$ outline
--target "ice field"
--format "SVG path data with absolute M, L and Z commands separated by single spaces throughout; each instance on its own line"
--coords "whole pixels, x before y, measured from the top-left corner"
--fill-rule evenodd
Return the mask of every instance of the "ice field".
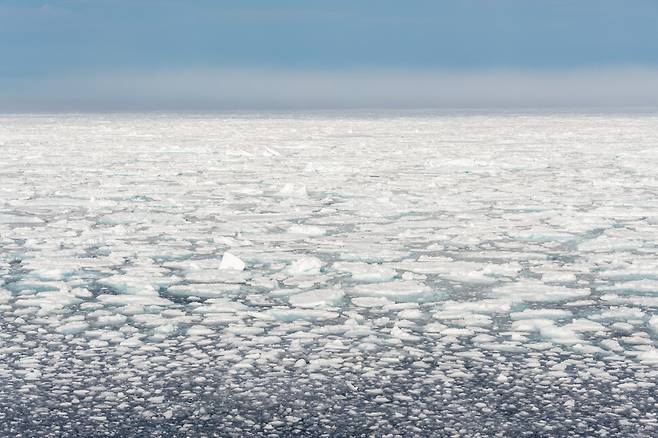
M 605 436 L 645 437 L 658 436 L 658 115 L 339 115 L 160 115 L 0 116 L 0 436 Z

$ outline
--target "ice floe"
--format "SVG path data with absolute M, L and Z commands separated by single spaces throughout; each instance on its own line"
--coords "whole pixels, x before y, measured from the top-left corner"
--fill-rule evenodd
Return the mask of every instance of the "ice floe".
M 226 270 L 236 270 L 240 271 L 244 270 L 245 266 L 246 266 L 244 262 L 239 258 L 229 252 L 225 252 L 222 257 L 219 269 Z

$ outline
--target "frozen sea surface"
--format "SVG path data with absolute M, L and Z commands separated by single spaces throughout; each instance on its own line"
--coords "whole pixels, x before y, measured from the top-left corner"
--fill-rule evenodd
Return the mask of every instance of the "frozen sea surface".
M 272 116 L 75 115 L 69 116 L 0 116 L 0 436 L 426 436 L 656 436 L 658 432 L 658 117 L 638 115 L 408 116 Z

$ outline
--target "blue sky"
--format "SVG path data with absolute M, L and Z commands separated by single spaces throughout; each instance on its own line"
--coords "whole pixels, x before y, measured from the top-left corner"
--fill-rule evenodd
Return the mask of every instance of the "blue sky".
M 308 106 L 323 106 L 323 92 L 327 106 L 340 106 L 340 100 L 330 102 L 325 98 L 337 95 L 335 89 L 322 90 L 321 84 L 329 82 L 349 95 L 356 93 L 372 78 L 380 84 L 359 102 L 358 95 L 346 106 L 387 106 L 387 100 L 376 94 L 389 88 L 390 106 L 395 107 L 414 81 L 425 80 L 425 85 L 452 88 L 456 81 L 467 88 L 502 80 L 501 85 L 509 87 L 522 76 L 524 81 L 555 86 L 567 79 L 575 88 L 574 74 L 587 84 L 592 74 L 606 87 L 602 75 L 614 79 L 610 86 L 631 87 L 624 78 L 647 80 L 646 87 L 654 87 L 653 74 L 658 67 L 658 0 L 407 0 L 260 1 L 162 0 L 0 0 L 0 109 L 43 107 L 169 107 L 180 101 L 182 107 L 259 107 L 259 96 L 250 92 L 252 82 L 285 88 L 277 95 L 265 93 L 260 106 L 305 106 L 293 83 L 300 83 L 309 97 Z M 605 104 L 653 104 L 653 90 L 646 101 L 636 99 L 640 94 L 634 87 L 626 103 L 622 94 L 603 99 Z M 158 88 L 140 94 L 138 85 L 157 76 Z M 226 99 L 217 91 L 220 82 L 232 90 Z M 233 87 L 244 87 L 244 100 Z M 471 97 L 466 104 L 477 105 L 477 100 Z M 449 103 L 460 106 L 455 95 Z M 412 98 L 401 106 L 414 106 Z M 433 106 L 432 100 L 417 103 Z M 459 75 L 470 78 L 467 84 Z

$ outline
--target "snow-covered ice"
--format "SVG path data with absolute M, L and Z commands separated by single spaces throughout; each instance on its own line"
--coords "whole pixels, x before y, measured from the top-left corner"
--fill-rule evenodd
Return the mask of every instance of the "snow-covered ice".
M 0 117 L 0 436 L 658 436 L 658 315 L 658 118 L 652 115 L 366 115 L 348 115 L 28 115 Z

